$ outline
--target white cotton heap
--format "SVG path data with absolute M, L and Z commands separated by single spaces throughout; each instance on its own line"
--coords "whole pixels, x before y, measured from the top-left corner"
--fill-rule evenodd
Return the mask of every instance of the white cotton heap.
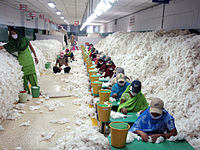
M 25 108 L 25 104 L 17 103 L 19 104 L 16 104 L 12 107 L 18 110 L 24 110 Z
M 59 101 L 54 101 L 56 102 L 45 102 L 45 106 L 49 111 L 53 111 L 58 107 L 62 107 L 65 105 L 63 103 Z
M 31 41 L 31 43 L 35 51 L 39 61 L 38 65 L 36 65 L 37 76 L 38 75 L 39 77 L 41 72 L 42 73 L 44 71 L 45 67 L 45 63 L 49 62 L 53 62 L 56 58 L 57 54 L 58 55 L 62 49 L 62 43 L 56 40 L 34 40 L 36 41 Z
M 119 112 L 111 111 L 110 115 L 113 119 L 117 119 L 126 117 L 128 115 L 125 115 Z
M 56 129 L 53 129 L 47 132 L 42 132 L 41 135 L 42 139 L 39 141 L 50 141 L 50 139 L 54 136 L 56 131 L 54 130 Z
M 55 120 L 51 120 L 48 122 L 52 123 L 57 124 L 62 124 L 69 123 L 69 120 L 66 118 L 61 118 L 63 119 Z
M 116 101 L 116 99 L 112 97 L 111 98 L 110 96 L 109 101 L 112 102 Z
M 19 111 L 15 109 L 12 109 L 8 116 L 7 117 L 8 120 L 17 120 L 21 119 L 21 114 L 19 114 Z
M 137 141 L 141 140 L 141 137 L 136 134 L 132 133 L 133 132 L 128 132 L 126 140 L 126 143 L 130 143 L 134 141 L 135 140 L 139 140 Z
M 76 113 L 77 116 L 82 119 L 91 117 L 94 118 L 95 116 L 95 109 L 93 108 L 89 108 L 88 105 L 81 105 L 79 108 L 79 109 Z
M 29 106 L 29 110 L 33 111 L 34 110 L 39 110 L 40 108 L 40 106 Z
M 86 125 L 82 125 L 69 132 L 66 132 L 65 136 L 62 137 L 58 139 L 56 143 L 56 147 L 52 148 L 51 150 L 69 149 L 74 149 L 74 150 L 78 149 L 91 150 L 108 150 L 109 148 L 109 142 L 107 138 L 102 134 L 97 131 L 99 130 L 96 130 L 87 124 Z
M 7 115 L 8 117 L 12 112 L 13 104 L 17 99 L 18 101 L 18 95 L 19 91 L 23 90 L 23 81 L 22 79 L 23 73 L 21 70 L 21 66 L 20 66 L 18 61 L 15 57 L 4 51 L 0 51 L 0 59 L 1 57 L 0 66 L 0 96 L 0 108 L 1 106 L 0 113 L 0 122 L 5 119 L 7 119 Z
M 164 142 L 164 138 L 161 136 L 159 137 L 158 137 L 155 143 L 158 144 Z
M 19 125 L 21 128 L 21 126 L 25 126 L 26 127 L 31 125 L 30 122 L 31 121 L 26 121 L 28 122 L 24 122 Z
M 176 136 L 172 136 L 168 139 L 166 140 L 170 141 L 183 140 L 185 139 L 184 134 L 180 132 L 180 134 L 179 132 Z
M 200 119 L 198 115 L 200 112 L 200 86 L 199 82 L 200 76 L 200 35 L 191 34 L 187 31 L 177 30 L 168 31 L 160 30 L 162 31 L 147 32 L 143 33 L 137 32 L 126 33 L 118 32 L 111 34 L 106 38 L 101 41 L 94 47 L 112 57 L 112 59 L 117 66 L 125 69 L 126 76 L 132 79 L 139 79 L 142 83 L 142 91 L 148 100 L 151 97 L 159 97 L 164 101 L 166 110 L 175 118 L 175 122 L 178 132 L 183 132 L 186 140 L 193 144 L 196 149 L 198 145 L 192 143 L 197 143 L 197 138 L 200 144 L 200 135 L 198 134 L 200 131 Z

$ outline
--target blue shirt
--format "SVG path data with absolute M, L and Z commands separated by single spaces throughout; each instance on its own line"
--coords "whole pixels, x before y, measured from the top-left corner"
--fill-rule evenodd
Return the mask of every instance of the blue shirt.
M 129 84 L 130 86 L 130 83 L 126 81 L 124 85 L 125 86 L 120 86 L 118 83 L 118 82 L 113 85 L 110 96 L 111 96 L 116 93 L 117 93 L 117 99 L 120 99 L 123 93 L 126 89 L 128 86 Z
M 168 132 L 175 128 L 174 118 L 164 109 L 162 115 L 159 119 L 154 119 L 152 118 L 149 110 L 150 110 L 150 107 L 142 113 L 138 118 L 136 121 L 129 130 L 129 131 L 133 132 L 137 130 L 140 130 L 148 134 L 157 134 L 161 133 Z

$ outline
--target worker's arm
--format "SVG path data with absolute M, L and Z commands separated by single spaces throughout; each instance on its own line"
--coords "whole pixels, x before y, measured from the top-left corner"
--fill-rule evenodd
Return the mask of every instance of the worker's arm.
M 3 50 L 5 48 L 2 46 L 0 46 L 0 50 Z
M 30 42 L 29 41 L 29 46 L 35 57 L 35 63 L 38 64 L 38 59 L 36 55 L 35 51 Z
M 155 134 L 151 135 L 152 141 L 152 142 L 156 142 L 157 138 L 161 136 L 165 139 L 167 139 L 171 137 L 172 136 L 176 136 L 177 135 L 177 131 L 175 127 L 174 129 L 172 129 L 169 133 L 159 134 Z
M 140 130 L 135 130 L 137 131 L 133 132 L 141 136 L 142 140 L 146 142 L 147 142 L 149 138 L 147 134 L 144 132 Z

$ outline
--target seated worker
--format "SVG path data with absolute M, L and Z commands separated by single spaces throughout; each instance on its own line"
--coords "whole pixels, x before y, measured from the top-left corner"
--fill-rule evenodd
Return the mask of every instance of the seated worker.
M 120 67 L 116 67 L 114 71 L 114 73 L 110 81 L 109 86 L 112 87 L 116 82 L 117 84 L 116 76 L 120 73 L 124 74 L 125 75 L 125 74 L 124 69 Z M 131 82 L 129 78 L 126 76 L 125 77 L 125 80 L 130 83 Z
M 165 139 L 172 137 L 170 136 L 175 136 L 177 135 L 177 131 L 175 125 L 173 116 L 170 115 L 164 108 L 164 103 L 161 99 L 157 98 L 156 98 L 152 100 L 150 104 L 150 107 L 143 112 L 129 130 L 131 132 L 138 133 L 136 134 L 140 135 L 143 141 L 147 142 L 149 138 L 149 135 L 152 139 L 152 143 L 156 141 L 158 137 L 162 136 Z
M 105 70 L 106 68 L 104 78 L 109 77 L 111 78 L 113 74 L 113 70 L 114 71 L 116 67 L 113 61 L 109 60 L 111 61 L 109 61 L 106 63 L 106 67 Z
M 64 56 L 66 57 L 70 57 L 71 60 L 74 61 L 74 56 L 73 52 L 72 52 L 67 48 L 65 52 L 66 52 Z
M 103 64 L 99 70 L 100 73 L 102 73 L 106 72 L 107 68 L 107 67 L 106 63 L 111 60 L 111 57 L 109 56 L 105 56 L 104 54 L 103 59 L 105 63 Z
M 99 69 L 105 64 L 103 57 L 100 57 L 97 64 L 96 68 Z
M 111 92 L 110 97 L 116 98 L 118 100 L 120 99 L 123 93 L 126 89 L 129 84 L 130 86 L 130 83 L 125 80 L 125 75 L 121 73 L 119 73 L 116 78 L 117 82 L 117 84 L 116 82 L 112 88 Z
M 62 52 L 61 51 L 60 56 L 57 60 L 55 66 L 53 68 L 54 73 L 60 73 L 62 69 L 62 66 L 65 65 L 66 67 L 64 69 L 64 73 L 69 73 L 71 68 L 68 66 L 68 58 L 64 56 L 64 52 Z M 58 66 L 59 63 L 59 68 Z
M 144 110 L 148 108 L 148 104 L 146 99 L 142 92 L 141 91 L 141 82 L 137 80 L 135 80 L 130 84 L 132 85 L 129 85 L 123 94 L 122 93 L 120 104 L 117 111 L 120 112 L 124 113 L 122 114 L 127 114 L 127 112 L 138 112 Z

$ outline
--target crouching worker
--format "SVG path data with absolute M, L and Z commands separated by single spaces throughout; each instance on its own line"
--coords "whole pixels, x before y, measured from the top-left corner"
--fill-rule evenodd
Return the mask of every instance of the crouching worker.
M 62 52 L 61 51 L 60 56 L 57 60 L 55 66 L 53 68 L 54 73 L 60 73 L 62 69 L 62 66 L 65 65 L 66 67 L 64 69 L 64 73 L 69 73 L 71 68 L 71 67 L 68 66 L 68 58 L 64 56 L 64 52 Z M 59 64 L 59 68 L 58 66 Z
M 165 139 L 172 137 L 170 136 L 175 136 L 177 135 L 177 131 L 175 125 L 173 116 L 170 115 L 164 108 L 164 103 L 161 99 L 157 98 L 156 98 L 152 100 L 150 104 L 150 107 L 143 112 L 138 118 L 131 128 L 130 127 L 129 131 L 136 133 L 140 135 L 143 141 L 147 142 L 150 136 L 152 140 L 152 142 L 156 142 L 157 138 L 161 136 Z
M 129 85 L 123 94 L 122 93 L 120 104 L 117 111 L 120 112 L 124 113 L 122 114 L 127 114 L 127 112 L 137 112 L 142 111 L 148 108 L 148 104 L 146 99 L 142 92 L 141 91 L 141 82 L 137 80 L 135 80 L 130 84 L 132 85 Z
M 73 51 L 72 53 L 69 49 L 66 49 L 65 53 L 66 52 L 64 56 L 66 57 L 70 57 L 71 60 L 74 61 L 74 56 Z
M 130 83 L 125 80 L 125 75 L 121 73 L 119 73 L 116 78 L 117 82 L 117 84 L 116 82 L 112 88 L 110 96 L 117 99 L 118 100 L 120 99 L 123 93 L 126 89 Z

